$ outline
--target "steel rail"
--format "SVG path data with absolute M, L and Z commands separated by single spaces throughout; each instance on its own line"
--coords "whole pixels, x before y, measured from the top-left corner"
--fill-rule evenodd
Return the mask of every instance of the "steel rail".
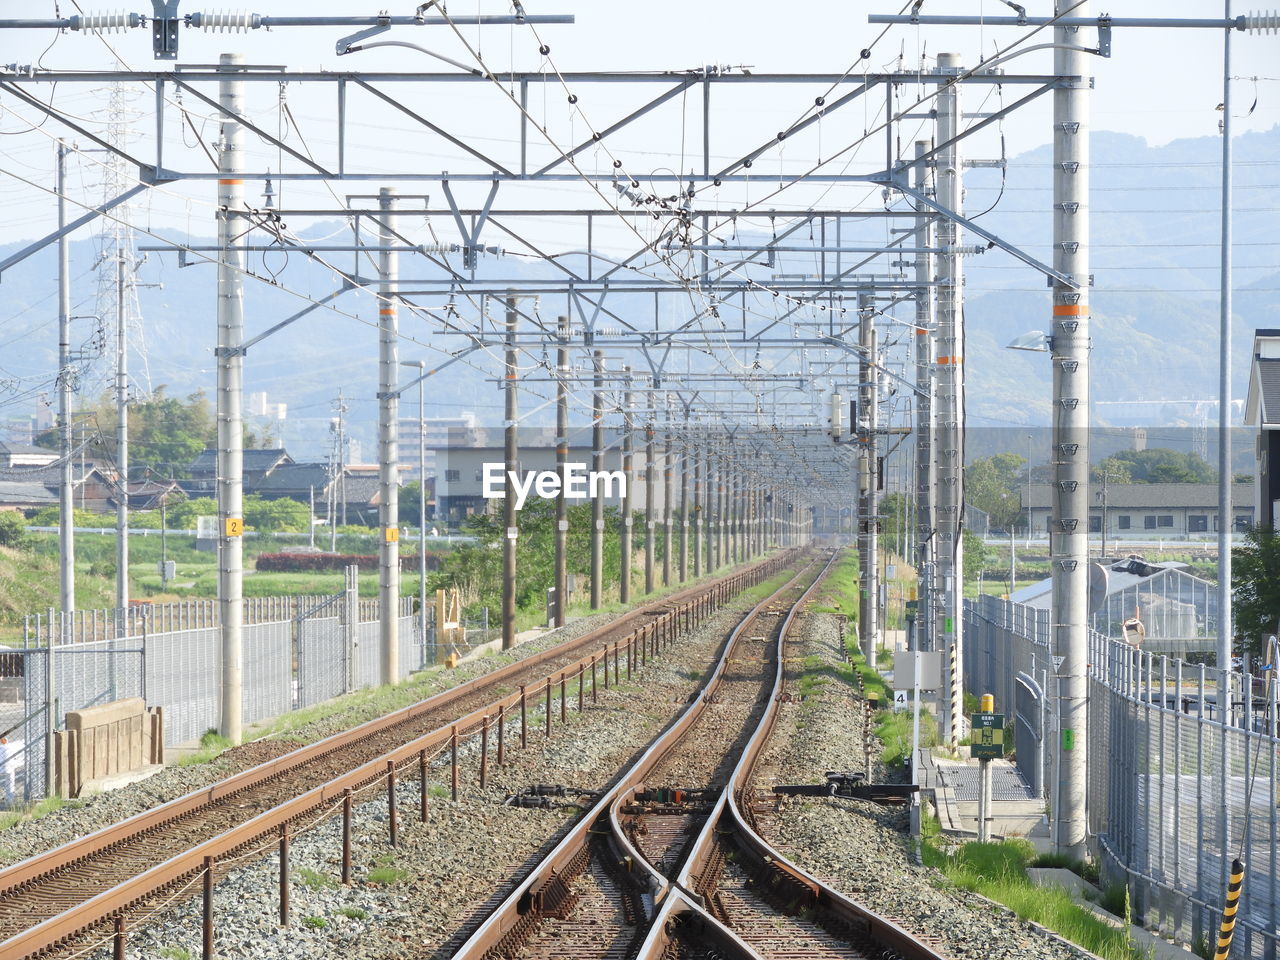
M 773 687 L 766 710 L 690 852 L 673 885 L 678 892 L 664 902 L 649 934 L 637 955 L 637 960 L 659 960 L 669 934 L 685 920 L 679 917 L 679 901 L 695 905 L 702 897 L 696 890 L 699 875 L 710 865 L 715 849 L 729 833 L 743 842 L 749 853 L 781 872 L 787 879 L 810 894 L 810 905 L 859 931 L 892 955 L 907 960 L 946 960 L 943 956 L 902 928 L 812 876 L 771 845 L 749 825 L 738 804 L 739 793 L 749 789 L 752 774 L 776 724 L 785 680 L 786 663 L 782 652 L 789 629 L 810 593 L 821 581 L 821 577 L 789 611 L 779 632 L 779 651 Z M 752 948 L 737 954 L 738 960 L 753 960 L 758 956 Z
M 0 906 L 9 895 L 35 888 L 44 878 L 200 812 L 202 808 L 274 779 L 430 712 L 443 709 L 485 689 L 492 688 L 582 648 L 594 649 L 603 639 L 616 650 L 663 628 L 673 628 L 692 611 L 708 613 L 750 582 L 757 582 L 794 559 L 795 550 L 787 551 L 709 583 L 696 585 L 634 610 L 586 634 L 466 682 L 427 699 L 272 760 L 0 871 Z M 520 695 L 510 693 L 373 759 L 326 783 L 262 813 L 0 943 L 0 958 L 19 960 L 46 951 L 180 881 L 200 873 L 206 856 L 222 857 L 244 849 L 284 824 L 341 799 L 346 789 L 357 790 L 386 776 L 388 760 L 400 765 L 450 741 L 455 731 L 461 736 L 503 707 L 519 703 Z M 546 679 L 587 668 L 598 655 L 592 652 L 567 666 L 558 665 Z M 630 627 L 630 632 L 618 639 L 608 640 Z
M 453 954 L 453 960 L 482 960 L 508 937 L 531 927 L 542 904 L 571 873 L 572 866 L 584 855 L 593 834 L 601 833 L 602 822 L 607 816 L 609 824 L 606 839 L 619 861 L 627 863 L 638 878 L 631 881 L 648 896 L 647 908 L 654 911 L 671 890 L 671 881 L 660 873 L 630 844 L 616 816 L 616 809 L 642 785 L 644 779 L 679 743 L 703 713 L 722 682 L 737 641 L 758 616 L 811 567 L 810 563 L 745 614 L 734 628 L 711 672 L 691 703 L 591 807 L 579 822 L 479 925 Z M 726 946 L 741 942 L 697 904 L 687 902 L 682 909 L 690 912 Z

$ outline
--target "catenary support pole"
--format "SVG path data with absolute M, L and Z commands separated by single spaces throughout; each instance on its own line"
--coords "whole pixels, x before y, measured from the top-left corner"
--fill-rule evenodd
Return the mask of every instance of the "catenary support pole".
M 916 293 L 914 338 L 915 344 L 915 463 L 917 535 L 916 540 L 916 557 L 919 571 L 932 570 L 935 558 L 935 471 L 933 445 L 934 431 L 933 401 L 934 393 L 934 288 L 932 284 L 934 265 L 933 254 L 917 253 L 915 257 L 915 279 L 922 284 Z M 920 579 L 915 637 L 917 650 L 933 650 L 933 631 L 935 622 L 933 590 L 923 575 Z M 933 220 L 924 204 L 917 204 L 915 244 L 920 249 L 934 248 Z M 919 193 L 933 193 L 927 163 L 918 163 L 913 169 L 914 185 Z M 915 155 L 918 160 L 930 149 L 929 141 L 915 141 Z
M 427 639 L 426 547 L 426 446 L 425 423 L 425 379 L 420 379 L 418 385 L 419 408 L 418 413 L 418 531 L 418 624 L 419 642 L 426 647 Z M 427 650 L 425 665 L 434 665 L 437 661 L 436 637 Z M 419 361 L 420 373 L 424 372 L 425 362 Z
M 75 577 L 74 492 L 73 469 L 72 380 L 71 359 L 69 242 L 65 234 L 57 241 L 58 283 L 59 364 L 58 385 L 58 425 L 60 441 L 59 502 L 60 605 L 65 617 L 75 611 Z M 66 158 L 70 150 L 63 141 L 59 141 L 56 150 L 57 168 L 58 224 L 60 231 L 66 227 Z
M 936 439 L 934 447 L 937 475 L 937 554 L 941 607 L 934 635 L 941 638 L 946 655 L 944 659 L 942 734 L 954 748 L 962 736 L 963 696 L 963 632 L 962 601 L 963 545 L 964 385 L 963 279 L 959 251 L 962 231 L 952 219 L 942 219 L 937 230 L 937 248 L 947 251 L 938 257 Z M 962 162 L 955 140 L 961 129 L 960 83 L 953 81 L 940 87 L 937 103 L 937 140 L 944 147 L 937 154 L 936 193 L 941 205 L 960 214 L 963 205 Z M 938 73 L 954 77 L 963 72 L 957 54 L 941 53 L 938 57 Z
M 647 394 L 646 419 L 644 432 L 645 442 L 645 534 L 644 572 L 645 594 L 651 594 L 655 587 L 655 472 L 654 465 L 655 443 L 655 422 L 654 395 L 651 389 Z
M 664 412 L 663 473 L 663 494 L 662 521 L 664 536 L 662 559 L 662 585 L 667 588 L 671 583 L 673 543 L 672 538 L 672 504 L 673 482 L 670 396 L 665 399 Z
M 682 583 L 688 580 L 689 572 L 689 546 L 690 524 L 689 499 L 689 448 L 687 436 L 687 420 L 681 437 L 679 446 L 680 456 L 680 518 L 679 579 Z
M 128 491 L 129 451 L 129 388 L 128 355 L 129 334 L 127 321 L 126 298 L 125 255 L 122 236 L 117 242 L 115 269 L 116 343 L 115 395 L 117 420 L 116 433 L 117 504 L 116 523 L 116 606 L 121 612 L 117 625 L 117 636 L 123 636 L 126 629 L 125 613 L 129 605 L 129 514 Z
M 568 378 L 571 372 L 569 364 L 569 316 L 563 315 L 558 318 L 558 329 L 556 403 L 556 463 L 561 482 L 555 506 L 556 528 L 554 532 L 554 565 L 555 621 L 550 626 L 560 627 L 565 625 L 568 600 L 567 573 L 568 502 L 565 489 L 569 447 L 568 429 Z
M 243 68 L 240 54 L 222 54 L 218 71 L 227 74 L 219 83 L 219 102 L 228 115 L 221 121 L 218 145 L 218 240 L 220 249 L 217 279 L 217 371 L 216 404 L 218 436 L 217 466 L 219 587 L 218 592 L 221 668 L 219 733 L 235 746 L 242 738 L 243 509 L 242 504 L 243 452 L 242 389 L 243 359 L 243 273 L 245 254 L 232 248 L 243 229 L 244 191 L 240 172 L 242 168 L 243 129 L 235 118 L 243 111 L 243 81 L 236 76 Z
M 517 380 L 518 374 L 516 340 L 518 314 L 514 295 L 509 293 L 506 304 L 506 336 L 504 393 L 505 405 L 504 457 L 505 463 L 505 476 L 503 560 L 502 627 L 502 649 L 507 650 L 515 647 L 515 615 L 516 563 L 518 528 L 516 500 L 509 478 L 519 474 L 517 430 L 518 409 L 517 404 Z
M 1053 438 L 1053 529 L 1050 536 L 1053 652 L 1062 659 L 1057 678 L 1060 763 L 1053 815 L 1053 835 L 1057 850 L 1079 860 L 1086 857 L 1087 695 L 1087 539 L 1089 508 L 1089 176 L 1088 125 L 1089 55 L 1083 51 L 1080 28 L 1054 28 L 1054 73 L 1080 79 L 1060 81 L 1053 94 L 1053 224 L 1053 267 L 1076 282 L 1076 287 L 1055 280 L 1052 290 Z M 1055 2 L 1055 12 L 1087 17 L 1089 3 Z
M 1233 476 L 1231 433 L 1232 414 L 1231 391 L 1232 364 L 1231 353 L 1232 336 L 1233 234 L 1232 207 L 1233 203 L 1231 61 L 1232 30 L 1223 30 L 1223 85 L 1221 186 L 1219 390 L 1218 449 L 1218 582 L 1217 665 L 1220 670 L 1230 670 L 1233 627 L 1232 602 L 1232 567 L 1231 544 L 1233 528 L 1232 480 Z M 1224 0 L 1224 19 L 1231 19 L 1231 0 Z
M 703 506 L 702 501 L 703 473 L 702 468 L 705 456 L 695 445 L 691 450 L 693 461 L 693 522 L 692 551 L 693 575 L 695 579 L 701 577 L 703 569 L 702 565 L 703 543 L 702 535 L 703 527 Z
M 623 397 L 623 437 L 621 457 L 621 464 L 625 482 L 625 488 L 622 501 L 622 511 L 620 537 L 620 601 L 625 604 L 630 601 L 633 558 L 634 464 L 634 420 L 632 410 L 633 397 L 631 387 L 632 382 L 630 368 L 624 365 L 623 376 L 626 387 Z
M 395 239 L 388 215 L 379 221 L 378 269 L 379 273 L 379 387 L 378 391 L 380 531 L 379 574 L 379 624 L 381 683 L 390 685 L 399 679 L 399 602 L 400 598 L 398 436 L 398 302 L 395 290 L 398 280 L 398 256 L 393 247 Z M 379 210 L 384 214 L 395 207 L 394 189 L 384 187 L 379 190 Z
M 590 533 L 591 570 L 590 603 L 591 609 L 598 610 L 602 601 L 604 518 L 604 497 L 597 496 L 592 498 L 592 527 Z M 594 380 L 592 438 L 592 471 L 602 476 L 604 468 L 603 352 L 598 349 L 593 351 Z
M 878 405 L 876 371 L 875 307 L 871 293 L 861 293 L 859 297 L 858 421 L 854 426 L 857 432 L 858 456 L 860 589 L 859 594 L 859 644 L 866 662 L 874 665 L 879 637 L 879 581 L 878 546 L 877 447 L 876 438 Z

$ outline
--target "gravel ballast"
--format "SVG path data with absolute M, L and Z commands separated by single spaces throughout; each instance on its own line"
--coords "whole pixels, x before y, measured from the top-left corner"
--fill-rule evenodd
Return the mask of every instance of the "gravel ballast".
M 353 885 L 340 886 L 341 817 L 331 817 L 308 829 L 299 824 L 290 845 L 292 924 L 281 928 L 278 915 L 278 868 L 274 842 L 228 875 L 219 874 L 215 890 L 216 946 L 219 958 L 273 958 L 328 957 L 357 948 L 361 958 L 448 957 L 467 918 L 478 918 L 481 904 L 492 902 L 541 848 L 548 847 L 573 821 L 577 807 L 543 810 L 517 808 L 503 803 L 511 793 L 540 782 L 599 791 L 687 704 L 731 628 L 751 603 L 740 598 L 642 669 L 638 677 L 606 690 L 598 683 L 598 704 L 591 704 L 589 680 L 581 716 L 571 686 L 567 725 L 560 725 L 558 693 L 553 705 L 553 736 L 545 740 L 541 704 L 530 703 L 528 749 L 520 751 L 518 716 L 509 719 L 505 767 L 496 766 L 496 731 L 489 736 L 489 785 L 478 788 L 479 744 L 474 737 L 460 749 L 461 792 L 458 802 L 448 799 L 450 768 L 447 750 L 431 763 L 428 823 L 419 823 L 419 782 L 413 771 L 403 771 L 398 786 L 399 845 L 390 848 L 385 782 L 372 787 L 355 806 Z M 144 928 L 130 931 L 127 957 L 200 956 L 200 903 L 198 884 Z M 92 954 L 98 960 L 111 956 L 105 947 Z
M 1065 960 L 1080 954 L 1048 937 L 1034 927 L 955 888 L 937 870 L 916 864 L 906 808 L 891 808 L 857 800 L 797 797 L 783 799 L 778 818 L 762 818 L 766 839 L 822 881 L 910 931 L 939 943 L 942 954 L 961 960 Z M 767 792 L 774 782 L 821 783 L 827 770 L 864 769 L 864 710 L 861 695 L 845 674 L 814 667 L 838 668 L 846 664 L 839 619 L 829 614 L 807 614 L 804 619 L 804 641 L 799 654 L 815 660 L 789 667 L 789 690 L 795 695 L 800 672 L 819 675 L 806 698 L 783 703 L 775 733 L 758 770 L 756 788 Z M 872 735 L 872 780 L 884 776 L 878 760 L 881 745 Z

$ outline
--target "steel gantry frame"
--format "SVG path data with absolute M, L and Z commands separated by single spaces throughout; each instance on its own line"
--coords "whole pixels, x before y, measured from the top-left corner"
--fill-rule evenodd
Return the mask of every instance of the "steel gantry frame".
M 664 370 L 673 346 L 713 352 L 729 343 L 793 353 L 841 346 L 883 371 L 871 347 L 853 345 L 861 319 L 856 303 L 873 295 L 926 303 L 955 281 L 878 262 L 885 256 L 959 258 L 959 240 L 936 247 L 920 234 L 923 225 L 956 223 L 986 241 L 966 253 L 998 247 L 1057 281 L 1070 280 L 1008 241 L 964 219 L 957 203 L 923 189 L 920 171 L 934 168 L 957 143 L 1076 78 L 992 73 L 745 74 L 707 68 L 666 74 L 564 73 L 558 79 L 573 92 L 630 87 L 643 91 L 642 103 L 564 147 L 528 114 L 528 94 L 548 81 L 545 73 L 505 72 L 500 80 L 516 92 L 504 106 L 512 143 L 481 149 L 407 101 L 433 103 L 436 89 L 497 82 L 487 73 L 336 72 L 254 67 L 228 56 L 216 68 L 188 67 L 165 71 L 47 71 L 29 66 L 0 72 L 0 103 L 49 116 L 71 133 L 118 155 L 137 170 L 138 183 L 1 261 L 0 273 L 148 188 L 217 179 L 222 234 L 216 247 L 168 243 L 183 265 L 218 264 L 220 281 L 219 377 L 219 420 L 229 433 L 238 420 L 238 386 L 248 345 L 353 291 L 377 292 L 384 357 L 395 359 L 395 314 L 405 307 L 460 341 L 446 363 L 471 350 L 498 345 L 515 352 L 568 341 L 586 348 L 640 349 L 655 379 L 694 377 Z M 244 280 L 263 280 L 245 266 L 255 231 L 266 231 L 271 249 L 296 251 L 336 272 L 339 289 L 247 341 L 243 332 Z M 717 528 L 705 554 L 708 568 L 747 550 L 760 516 L 758 484 L 726 476 L 726 465 L 742 460 L 735 427 L 695 468 L 694 496 L 705 495 L 713 522 L 695 518 L 694 567 L 699 567 L 699 536 Z M 700 94 L 702 139 L 692 170 L 644 173 L 645 183 L 670 196 L 646 193 L 620 160 L 601 173 L 579 167 L 575 158 L 600 148 L 626 150 L 624 139 L 641 121 L 672 112 L 688 94 Z M 140 149 L 117 148 L 37 94 L 47 85 L 109 81 L 147 86 L 154 95 L 155 113 Z M 448 205 L 306 208 L 267 212 L 245 203 L 245 181 L 439 183 Z M 909 159 L 896 156 L 897 126 L 921 104 L 898 105 L 896 87 L 928 86 L 939 102 L 964 83 L 1026 88 L 1019 100 L 964 127 L 957 119 L 950 132 Z M 362 166 L 348 139 L 349 116 L 372 105 L 392 111 L 424 136 L 463 152 L 465 169 L 389 171 Z M 332 152 L 301 151 L 272 135 L 244 104 L 245 90 L 292 84 L 327 85 L 334 97 Z M 882 97 L 885 119 L 855 142 L 883 137 L 883 167 L 853 174 L 827 161 L 786 164 L 779 148 L 839 120 L 850 105 Z M 220 464 L 220 515 L 224 545 L 220 596 L 224 611 L 224 733 L 240 735 L 231 694 L 239 661 L 238 496 L 238 451 L 228 434 Z M 903 209 L 822 209 L 810 203 L 787 215 L 763 204 L 711 203 L 710 189 L 761 181 L 754 163 L 780 159 L 768 200 L 800 187 L 857 184 L 888 189 L 909 202 Z M 193 167 L 169 142 L 175 91 L 221 118 L 223 162 L 213 171 Z M 766 85 L 827 87 L 795 121 L 777 132 L 749 130 L 754 121 L 726 103 L 729 91 L 757 91 Z M 338 216 L 367 223 L 377 238 L 348 245 L 310 244 L 281 230 L 281 217 Z M 603 206 L 496 205 L 498 196 L 564 182 L 580 182 Z M 740 407 L 704 388 L 696 400 L 741 423 L 777 421 L 787 404 L 775 396 Z M 502 325 L 492 317 L 488 301 L 509 303 L 514 290 L 524 297 L 564 297 L 568 328 L 533 309 L 513 308 Z M 877 246 L 858 240 L 856 224 L 883 218 L 910 221 L 917 240 Z M 413 243 L 397 225 L 404 216 L 433 216 L 454 224 L 456 239 L 430 244 Z M 258 170 L 225 146 L 249 134 L 275 147 L 284 164 Z M 551 252 L 537 230 L 551 218 L 580 238 L 573 257 Z M 517 254 L 537 259 L 547 276 L 497 274 L 484 261 Z M 393 372 L 379 381 L 382 431 L 405 385 L 396 385 Z M 795 252 L 816 256 L 815 272 L 790 276 L 781 270 Z M 394 666 L 395 627 L 383 624 L 384 669 Z M 394 505 L 383 504 L 384 555 L 391 556 Z M 459 203 L 454 188 L 486 187 L 482 205 Z M 738 226 L 755 222 L 768 228 L 768 237 L 738 237 Z M 802 407 L 816 435 L 821 436 L 811 397 Z M 394 459 L 394 436 L 381 444 L 381 460 Z M 344 252 L 353 255 L 350 271 L 330 262 Z M 615 252 L 619 242 L 609 231 L 630 238 L 630 252 Z M 737 141 L 720 147 L 731 117 Z M 451 297 L 449 309 L 416 301 Z M 652 550 L 646 561 L 647 585 L 654 579 Z M 638 228 L 652 220 L 661 227 L 647 236 Z M 383 617 L 395 620 L 395 604 L 383 603 Z M 836 457 L 832 479 L 849 466 Z M 371 272 L 363 264 L 374 255 L 380 268 Z M 735 382 L 751 391 L 750 375 Z M 502 131 L 500 115 L 487 129 Z M 411 258 L 396 270 L 397 255 Z

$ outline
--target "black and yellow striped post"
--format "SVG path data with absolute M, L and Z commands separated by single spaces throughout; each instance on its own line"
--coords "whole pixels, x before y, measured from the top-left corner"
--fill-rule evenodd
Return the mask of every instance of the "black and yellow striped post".
M 1244 876 L 1244 865 L 1239 858 L 1233 860 L 1231 870 L 1215 953 L 1214 960 L 1226 960 L 1230 952 Z

